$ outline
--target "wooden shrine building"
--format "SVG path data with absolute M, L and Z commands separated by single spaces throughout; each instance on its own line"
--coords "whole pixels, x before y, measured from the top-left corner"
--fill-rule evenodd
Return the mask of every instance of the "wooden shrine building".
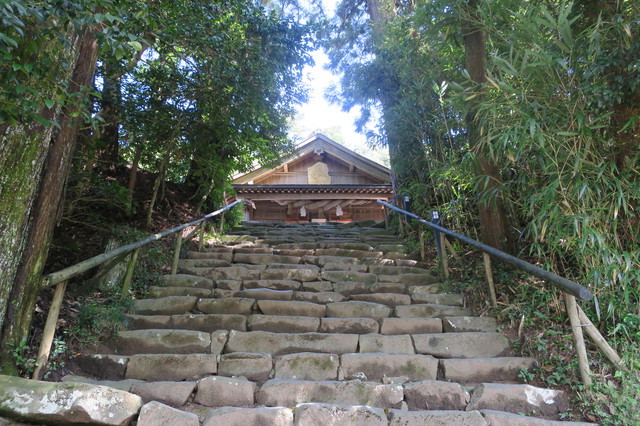
M 387 201 L 392 198 L 391 178 L 389 169 L 348 149 L 322 134 L 315 134 L 301 145 L 292 156 L 286 159 L 278 166 L 272 169 L 260 167 L 248 173 L 235 176 L 232 184 L 237 198 L 253 201 L 246 204 L 246 220 L 262 222 L 304 222 L 384 220 L 384 212 L 381 206 L 374 201 L 380 199 Z

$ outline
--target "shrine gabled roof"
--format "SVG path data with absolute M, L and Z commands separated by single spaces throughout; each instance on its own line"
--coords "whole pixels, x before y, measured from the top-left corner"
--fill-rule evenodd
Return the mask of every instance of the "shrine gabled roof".
M 317 152 L 322 152 L 339 160 L 355 167 L 362 172 L 382 181 L 383 184 L 391 184 L 391 174 L 388 168 L 357 153 L 334 141 L 322 133 L 317 133 L 308 139 L 299 146 L 290 157 L 283 159 L 279 165 L 273 168 L 262 167 L 258 167 L 247 173 L 236 175 L 231 183 L 235 185 L 242 184 L 249 184 L 254 181 L 272 173 L 287 164 L 292 163 L 307 155 Z

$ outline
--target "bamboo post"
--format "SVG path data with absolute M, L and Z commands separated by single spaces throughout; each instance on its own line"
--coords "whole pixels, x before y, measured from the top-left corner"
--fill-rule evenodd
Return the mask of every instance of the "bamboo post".
M 205 221 L 204 221 L 200 223 L 200 234 L 198 246 L 198 251 L 202 251 L 202 250 L 204 246 L 205 226 Z
M 568 293 L 564 293 L 566 309 L 569 317 L 577 353 L 580 373 L 582 381 L 585 387 L 590 387 L 592 383 L 592 380 L 590 376 L 590 372 L 581 324 L 580 324 L 577 304 L 574 296 Z
M 175 275 L 177 273 L 177 269 L 180 255 L 181 247 L 183 238 L 182 233 L 182 231 L 179 231 L 177 235 L 174 254 L 171 269 L 171 275 Z
M 387 208 L 385 207 L 383 207 L 384 216 L 385 228 L 386 229 L 388 230 L 390 226 L 389 219 L 389 212 Z
M 487 279 L 489 290 L 492 307 L 497 307 L 497 301 L 494 282 L 493 277 L 491 264 L 491 260 L 489 254 L 483 251 L 483 259 L 486 277 Z
M 121 295 L 120 300 L 123 301 L 127 298 L 131 284 L 132 279 L 134 270 L 137 260 L 140 248 L 136 248 L 132 253 L 131 258 L 127 267 L 126 275 L 125 276 Z
M 32 377 L 35 381 L 41 379 L 44 368 L 47 364 L 56 329 L 56 327 L 66 287 L 67 282 L 66 280 L 57 284 L 55 290 L 51 306 L 49 310 L 42 337 L 37 359 L 37 365 L 33 373 Z
M 612 363 L 622 370 L 627 371 L 627 369 L 618 353 L 611 347 L 603 336 L 586 315 L 579 305 L 576 304 L 578 313 L 578 319 L 586 332 L 596 345 Z
M 423 231 L 421 226 L 419 224 L 419 230 L 420 228 L 419 234 L 420 254 L 421 260 L 424 262 L 426 258 L 425 240 L 424 231 Z
M 453 248 L 449 241 L 445 238 L 444 240 L 445 244 L 446 247 L 453 256 L 458 260 L 460 260 L 460 258 L 459 256 Z
M 440 238 L 441 254 L 441 260 L 443 268 L 444 274 L 445 279 L 448 280 L 449 278 L 449 270 L 448 265 L 447 250 L 444 241 L 446 240 L 446 236 L 444 233 L 440 232 L 439 234 Z

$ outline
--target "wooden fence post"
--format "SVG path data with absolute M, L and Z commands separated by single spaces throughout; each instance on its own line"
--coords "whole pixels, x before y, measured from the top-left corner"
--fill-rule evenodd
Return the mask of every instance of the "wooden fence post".
M 419 226 L 419 235 L 420 253 L 421 261 L 423 261 L 424 262 L 426 258 L 426 254 L 425 241 L 424 231 L 421 225 L 417 225 Z
M 486 277 L 487 279 L 492 307 L 497 307 L 497 301 L 494 282 L 493 277 L 491 265 L 491 260 L 489 254 L 483 251 L 483 259 Z
M 577 308 L 579 321 L 598 348 L 601 349 L 610 361 L 622 370 L 627 371 L 627 367 L 623 363 L 622 359 L 614 349 L 610 346 L 606 340 L 584 312 L 579 305 L 576 304 Z
M 182 231 L 179 231 L 177 235 L 174 254 L 173 259 L 171 270 L 171 275 L 175 275 L 177 273 L 177 269 L 178 265 L 182 242 L 183 238 L 182 233 Z
M 205 226 L 205 221 L 204 221 L 200 223 L 200 234 L 198 247 L 198 251 L 202 251 L 202 250 L 204 246 Z
M 448 280 L 450 275 L 449 272 L 448 264 L 447 249 L 445 244 L 446 236 L 444 233 L 440 232 L 439 234 L 440 238 L 441 256 L 441 260 L 443 268 L 444 274 L 445 279 Z
M 132 253 L 131 258 L 128 265 L 123 285 L 120 301 L 124 301 L 127 297 L 130 288 L 134 270 L 137 260 L 140 248 L 136 248 Z
M 64 295 L 66 288 L 67 282 L 66 280 L 57 284 L 44 328 L 37 359 L 37 365 L 33 373 L 32 377 L 35 381 L 41 379 L 44 368 L 47 364 L 56 329 L 56 327 Z
M 574 296 L 564 292 L 565 304 L 570 321 L 572 333 L 574 338 L 577 354 L 580 373 L 582 381 L 585 387 L 590 387 L 592 383 L 588 362 L 587 355 L 582 328 L 580 323 L 577 304 Z

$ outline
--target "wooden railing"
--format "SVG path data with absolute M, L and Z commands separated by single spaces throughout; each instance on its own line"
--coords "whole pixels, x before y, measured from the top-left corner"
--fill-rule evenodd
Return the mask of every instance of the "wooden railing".
M 497 302 L 491 264 L 491 256 L 506 262 L 559 288 L 564 294 L 565 305 L 570 322 L 576 349 L 582 382 L 587 387 L 592 384 L 583 333 L 583 328 L 598 347 L 614 365 L 621 369 L 626 369 L 620 357 L 597 329 L 577 303 L 576 298 L 585 301 L 590 301 L 594 297 L 589 289 L 572 281 L 497 249 L 443 227 L 436 223 L 427 221 L 412 213 L 399 208 L 381 200 L 376 201 L 386 207 L 433 229 L 436 235 L 436 240 L 439 247 L 438 251 L 446 280 L 449 276 L 448 259 L 448 251 L 455 255 L 446 238 L 447 235 L 474 247 L 482 251 L 490 299 L 493 307 L 497 307 Z
M 48 314 L 44 329 L 37 359 L 37 365 L 32 377 L 36 379 L 40 379 L 48 360 L 65 291 L 68 280 L 104 263 L 119 258 L 123 258 L 131 254 L 124 280 L 121 295 L 121 300 L 125 299 L 128 295 L 140 248 L 178 232 L 172 266 L 172 274 L 176 273 L 181 246 L 185 240 L 188 241 L 200 231 L 199 248 L 201 250 L 204 243 L 205 222 L 209 219 L 221 214 L 221 228 L 225 212 L 244 200 L 238 200 L 233 203 L 206 215 L 199 219 L 150 236 L 135 242 L 106 252 L 56 272 L 44 276 L 41 289 L 56 286 L 52 302 Z M 181 231 L 189 227 L 199 225 L 183 239 Z

